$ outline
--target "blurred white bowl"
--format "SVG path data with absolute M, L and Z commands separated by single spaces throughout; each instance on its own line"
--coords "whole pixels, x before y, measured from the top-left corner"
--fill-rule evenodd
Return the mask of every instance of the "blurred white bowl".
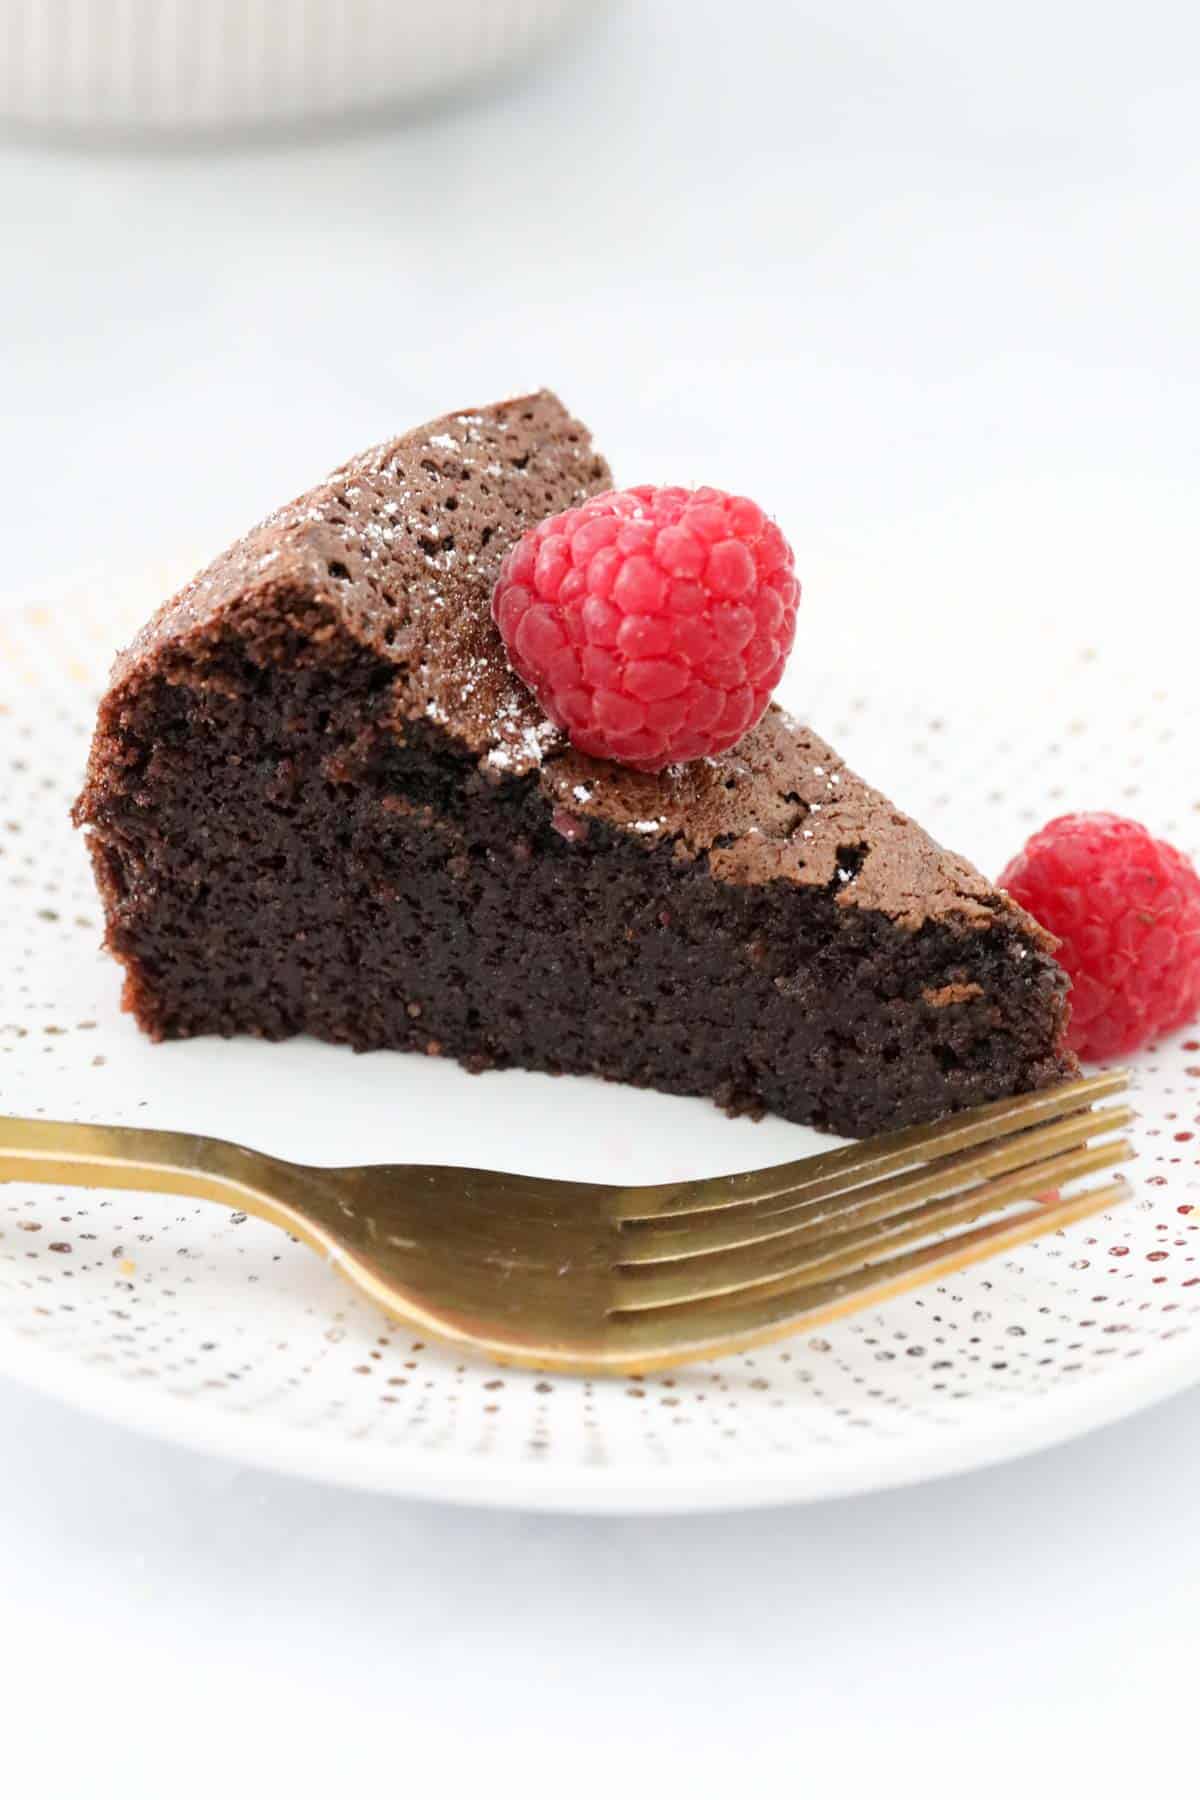
M 61 128 L 206 131 L 286 125 L 427 100 L 495 74 L 532 50 L 585 0 L 0 0 L 0 119 L 25 125 Z

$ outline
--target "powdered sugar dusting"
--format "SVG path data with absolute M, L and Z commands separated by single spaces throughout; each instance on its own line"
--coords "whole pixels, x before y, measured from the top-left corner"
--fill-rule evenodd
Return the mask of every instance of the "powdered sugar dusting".
M 424 685 L 422 674 L 446 672 L 463 646 L 478 643 L 478 615 L 486 614 L 494 565 L 505 544 L 509 512 L 514 531 L 533 507 L 575 505 L 608 475 L 582 427 L 575 427 L 552 395 L 536 394 L 496 408 L 456 413 L 349 459 L 315 488 L 270 513 L 265 521 L 190 582 L 143 630 L 121 661 L 122 672 L 166 638 L 189 634 L 258 581 L 270 606 L 286 582 L 318 598 L 338 625 L 409 671 L 414 688 L 410 711 L 421 713 L 435 682 Z M 513 766 L 534 766 L 556 738 L 552 727 L 539 735 L 529 724 L 535 715 L 526 699 L 512 728 L 483 736 Z M 470 704 L 469 732 L 476 742 L 492 721 L 481 718 L 494 688 L 490 675 L 476 686 L 466 679 L 462 699 Z M 450 724 L 455 729 L 458 695 L 443 679 L 435 683 Z M 512 499 L 518 473 L 525 475 L 526 498 Z
M 557 727 L 547 718 L 534 723 L 526 724 L 487 753 L 485 761 L 489 768 L 506 773 L 524 773 L 541 766 L 546 751 L 560 741 L 561 737 Z M 515 708 L 509 696 L 510 707 Z

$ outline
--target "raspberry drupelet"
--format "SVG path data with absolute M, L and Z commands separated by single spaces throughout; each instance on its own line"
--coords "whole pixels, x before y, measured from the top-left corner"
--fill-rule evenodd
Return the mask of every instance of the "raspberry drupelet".
M 799 594 L 792 552 L 780 529 L 752 502 L 711 488 L 639 487 L 600 495 L 541 522 L 519 540 L 502 563 L 491 606 L 514 669 L 580 751 L 650 772 L 730 748 L 762 717 L 792 645 Z
M 1057 957 L 1072 979 L 1070 1045 L 1085 1060 L 1125 1056 L 1154 1037 L 1182 1027 L 1200 1014 L 1200 875 L 1187 857 L 1134 821 L 1100 812 L 1065 815 L 1046 824 L 1008 865 L 997 883 L 1060 940 Z

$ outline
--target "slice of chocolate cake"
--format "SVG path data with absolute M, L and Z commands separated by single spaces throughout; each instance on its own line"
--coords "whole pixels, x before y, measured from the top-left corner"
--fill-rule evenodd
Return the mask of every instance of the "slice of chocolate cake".
M 169 603 L 120 659 L 101 711 L 77 821 L 87 827 L 112 950 L 126 969 L 125 1003 L 154 1038 L 247 1032 L 275 1040 L 302 1031 L 364 1050 L 387 1047 L 455 1057 L 474 1070 L 511 1066 L 596 1074 L 859 1135 L 1052 1082 L 1074 1067 L 1062 1044 L 1067 988 L 1045 935 L 1020 909 L 853 775 L 823 741 L 774 707 L 733 751 L 654 776 L 591 760 L 569 747 L 509 668 L 488 607 L 501 555 L 530 524 L 611 484 L 585 430 L 545 393 L 444 419 L 364 455 L 261 525 Z

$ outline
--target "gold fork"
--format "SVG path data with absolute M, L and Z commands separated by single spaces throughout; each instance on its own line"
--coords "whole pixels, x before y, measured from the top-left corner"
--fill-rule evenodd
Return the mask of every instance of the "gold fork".
M 1125 1139 L 1111 1137 L 1135 1116 L 1127 1105 L 1092 1108 L 1127 1085 L 1125 1072 L 1091 1077 L 775 1167 L 703 1180 L 630 1188 L 440 1166 L 309 1168 L 210 1137 L 127 1127 L 0 1118 L 0 1180 L 148 1190 L 212 1200 L 275 1224 L 324 1255 L 355 1287 L 395 1318 L 508 1363 L 578 1373 L 631 1373 L 721 1355 L 823 1325 L 1110 1208 L 1130 1192 L 1120 1176 L 1070 1199 L 1060 1192 L 1070 1182 L 1106 1170 L 1133 1155 Z M 984 1227 L 973 1223 L 990 1212 L 1004 1215 Z

